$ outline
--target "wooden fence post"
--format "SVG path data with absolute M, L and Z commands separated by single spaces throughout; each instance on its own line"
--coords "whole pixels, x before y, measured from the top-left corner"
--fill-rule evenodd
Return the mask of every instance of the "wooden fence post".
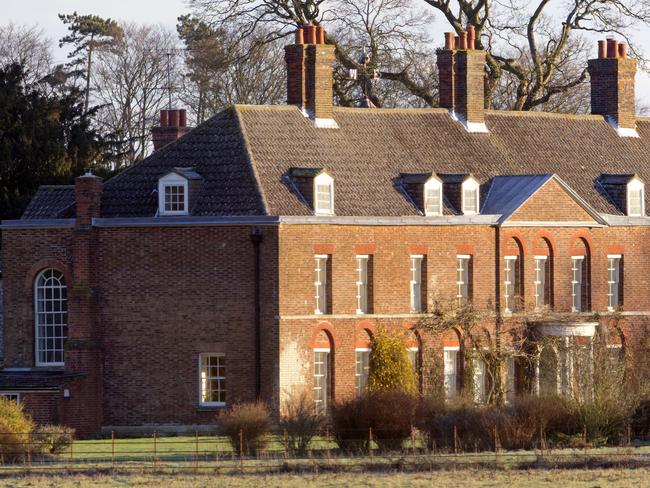
M 239 448 L 240 454 L 240 469 L 243 474 L 244 469 L 243 466 L 243 430 L 240 430 L 239 436 L 239 440 L 240 450 Z
M 457 427 L 455 424 L 453 427 L 453 444 L 454 454 L 457 455 L 458 453 L 458 442 Z
M 288 458 L 288 434 L 286 428 L 283 433 L 284 441 L 284 455 L 286 461 Z
M 414 428 L 415 427 L 411 426 L 411 442 L 412 454 L 415 455 L 416 453 L 415 439 Z
M 627 447 L 630 447 L 631 445 L 631 436 L 632 438 L 631 431 L 631 425 L 628 421 L 626 428 L 626 434 L 627 440 L 626 438 L 627 443 Z
M 370 426 L 368 433 L 368 450 L 371 463 L 372 463 L 373 459 L 373 449 L 372 444 L 373 440 L 372 429 Z
M 199 471 L 198 470 L 199 456 L 199 438 L 198 431 L 195 431 L 195 472 Z
M 111 431 L 111 459 L 112 467 L 114 470 L 115 466 L 115 435 L 114 431 Z
M 154 467 L 158 466 L 157 465 L 157 433 L 154 429 L 153 436 L 153 441 L 154 457 L 153 462 L 154 460 Z

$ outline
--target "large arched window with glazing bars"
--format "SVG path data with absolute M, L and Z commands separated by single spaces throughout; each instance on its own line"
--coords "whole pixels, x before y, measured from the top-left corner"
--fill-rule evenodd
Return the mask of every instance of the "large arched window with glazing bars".
M 36 366 L 64 366 L 64 344 L 67 337 L 68 327 L 67 289 L 64 274 L 54 269 L 44 269 L 35 279 L 35 344 Z

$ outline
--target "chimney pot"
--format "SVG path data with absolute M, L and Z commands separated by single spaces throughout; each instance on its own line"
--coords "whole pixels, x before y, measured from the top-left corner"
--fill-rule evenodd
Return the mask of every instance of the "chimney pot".
M 186 111 L 185 109 L 181 109 L 177 112 L 179 112 L 179 127 L 186 127 L 187 123 L 187 118 Z
M 623 43 L 620 43 L 618 46 L 618 54 L 620 58 L 627 58 L 627 54 L 628 48 L 627 44 Z
M 460 36 L 456 35 L 455 37 L 454 35 L 454 49 L 459 49 L 460 47 Z
M 460 34 L 460 44 L 459 49 L 464 50 L 468 49 L 467 48 L 467 32 L 465 31 L 461 31 Z
M 445 49 L 448 50 L 453 50 L 454 48 L 454 33 L 448 32 L 444 34 L 445 38 Z
M 312 25 L 308 25 L 307 30 L 307 44 L 316 44 L 316 26 Z
M 302 27 L 300 27 L 296 30 L 295 35 L 295 44 L 304 44 L 304 33 Z
M 616 40 L 612 38 L 608 38 L 607 41 L 607 58 L 616 58 L 618 53 L 617 52 L 618 48 L 617 47 L 617 42 Z
M 606 56 L 606 41 L 604 40 L 599 40 L 598 43 L 598 58 L 603 60 Z
M 169 115 L 167 110 L 161 110 L 160 113 L 160 127 L 164 127 L 168 126 L 169 122 Z
M 179 113 L 177 109 L 171 109 L 173 110 L 169 110 L 169 126 L 174 127 L 179 127 Z
M 475 31 L 475 27 L 473 25 L 469 25 L 467 30 L 468 34 L 468 49 L 473 50 L 475 47 L 475 35 L 476 35 Z
M 325 44 L 325 31 L 323 27 L 322 26 L 318 26 L 317 29 L 317 44 Z

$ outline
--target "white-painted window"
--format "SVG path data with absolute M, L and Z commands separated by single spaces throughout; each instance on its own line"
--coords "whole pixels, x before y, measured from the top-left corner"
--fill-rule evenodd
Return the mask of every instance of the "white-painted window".
M 317 215 L 334 215 L 334 183 L 333 178 L 326 173 L 321 173 L 314 178 L 314 210 Z
M 369 255 L 356 255 L 356 288 L 357 310 L 358 315 L 368 313 L 368 271 Z
M 315 314 L 328 314 L 327 303 L 327 284 L 328 280 L 327 271 L 328 255 L 315 255 Z
M 199 355 L 200 375 L 200 404 L 203 406 L 226 406 L 226 358 L 224 354 L 220 353 L 203 353 Z
M 622 255 L 608 255 L 608 311 L 614 311 L 620 306 L 620 286 L 621 264 Z
M 459 347 L 444 347 L 444 386 L 446 399 L 450 399 L 456 397 L 458 393 L 458 369 Z
M 412 255 L 410 258 L 410 303 L 411 311 L 416 313 L 423 311 L 422 296 L 422 266 L 424 257 L 421 255 Z
M 16 402 L 18 405 L 20 402 L 20 393 L 16 392 L 0 392 L 0 398 L 3 398 L 7 400 Z
M 517 284 L 516 281 L 516 267 L 518 264 L 518 256 L 505 256 L 504 261 L 504 313 L 512 313 L 516 305 L 515 302 L 516 297 L 515 292 Z
M 546 305 L 546 286 L 547 256 L 534 256 L 534 283 L 535 305 L 536 309 L 540 309 Z
M 487 364 L 481 359 L 476 358 L 473 359 L 474 379 L 473 377 L 474 385 L 474 401 L 477 403 L 485 403 L 487 399 L 487 389 L 486 385 L 487 381 Z
M 315 408 L 317 413 L 324 413 L 328 410 L 330 371 L 330 349 L 314 349 L 314 376 L 313 397 Z
M 357 348 L 355 351 L 355 392 L 358 397 L 365 393 L 367 387 L 369 374 L 369 364 L 370 350 L 366 348 Z
M 442 183 L 437 177 L 432 177 L 424 184 L 424 207 L 426 216 L 437 216 L 442 215 Z
M 419 379 L 420 373 L 420 352 L 418 347 L 409 347 L 408 350 L 409 359 L 414 372 Z
M 462 184 L 462 209 L 464 215 L 479 214 L 479 186 L 478 181 L 472 178 L 467 178 Z
M 583 270 L 584 256 L 572 256 L 572 278 L 571 282 L 572 288 L 572 312 L 581 312 L 583 309 L 582 299 L 583 279 Z
M 67 291 L 64 275 L 59 271 L 52 269 L 46 269 L 39 274 L 35 281 L 35 336 L 36 366 L 64 366 L 64 345 L 67 338 L 68 326 L 68 314 Z
M 159 204 L 159 215 L 187 215 L 189 212 L 189 200 L 188 183 L 187 179 L 182 176 L 175 173 L 170 173 L 160 178 L 158 186 Z
M 633 178 L 627 185 L 627 214 L 630 216 L 641 216 L 645 215 L 644 183 L 637 178 Z
M 456 282 L 457 288 L 457 301 L 459 306 L 465 305 L 469 299 L 469 270 L 471 255 L 457 255 Z

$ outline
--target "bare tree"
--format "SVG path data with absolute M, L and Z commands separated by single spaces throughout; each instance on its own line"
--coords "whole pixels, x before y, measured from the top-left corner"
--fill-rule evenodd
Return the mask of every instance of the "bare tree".
M 178 56 L 172 55 L 176 47 L 176 34 L 159 26 L 138 25 L 131 23 L 125 23 L 120 26 L 123 32 L 122 36 L 112 49 L 98 52 L 93 68 L 93 91 L 96 101 L 101 107 L 96 121 L 114 142 L 116 169 L 142 159 L 146 156 L 150 149 L 148 142 L 150 129 L 155 123 L 160 109 L 169 103 L 169 88 L 175 90 L 179 73 Z
M 0 66 L 6 66 L 12 64 L 20 64 L 24 69 L 26 83 L 31 85 L 47 76 L 53 70 L 53 61 L 51 47 L 51 40 L 46 37 L 42 28 L 35 26 L 17 25 L 13 23 L 0 26 Z

